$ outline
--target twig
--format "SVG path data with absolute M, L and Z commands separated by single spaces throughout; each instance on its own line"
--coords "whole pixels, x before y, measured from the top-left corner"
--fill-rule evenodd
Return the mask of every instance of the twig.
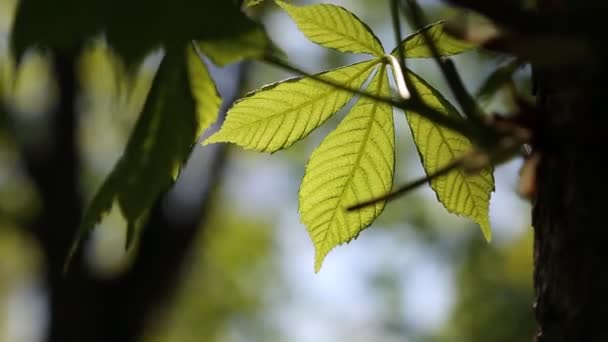
M 464 158 L 458 158 L 434 173 L 407 184 L 401 187 L 394 191 L 382 196 L 368 200 L 358 204 L 351 206 L 346 209 L 349 211 L 353 211 L 357 210 L 373 205 L 377 203 L 391 200 L 403 195 L 421 186 L 462 166 L 463 164 Z
M 419 101 L 419 95 L 416 88 L 412 86 L 411 78 L 409 74 L 405 72 L 406 68 L 406 63 L 404 51 L 402 50 L 400 46 L 402 42 L 402 34 L 399 15 L 399 0 L 391 0 L 390 12 L 391 12 L 393 28 L 397 48 L 398 52 L 398 61 L 400 68 L 401 75 L 397 78 L 401 80 L 405 83 L 405 87 L 409 94 L 409 98 L 415 101 Z M 397 72 L 395 67 L 393 70 Z M 404 92 L 400 89 L 400 93 Z M 398 77 L 396 74 L 395 78 Z
M 511 136 L 503 138 L 497 149 L 488 151 L 475 149 L 448 164 L 432 174 L 405 185 L 394 191 L 376 198 L 348 207 L 348 211 L 358 210 L 375 204 L 379 202 L 390 201 L 415 189 L 422 185 L 446 174 L 456 169 L 461 168 L 466 174 L 474 174 L 487 167 L 500 164 L 512 159 L 515 156 L 521 153 L 520 149 L 527 141 L 526 137 Z
M 440 69 L 451 91 L 454 95 L 457 101 L 466 117 L 470 119 L 474 125 L 481 128 L 485 128 L 482 111 L 473 98 L 466 89 L 452 61 L 448 59 L 444 60 L 441 56 L 437 47 L 429 35 L 427 30 L 424 30 L 425 24 L 424 16 L 421 9 L 416 0 L 406 0 L 409 9 L 411 13 L 411 17 L 415 28 L 421 32 L 423 38 L 433 57 Z

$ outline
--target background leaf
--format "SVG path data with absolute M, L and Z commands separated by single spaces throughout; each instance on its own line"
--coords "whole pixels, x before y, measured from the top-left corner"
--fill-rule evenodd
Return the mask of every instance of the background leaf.
M 491 230 L 489 220 L 489 200 L 494 187 L 493 169 L 487 168 L 474 175 L 467 175 L 462 169 L 457 169 L 444 176 L 439 177 L 431 181 L 431 186 L 440 201 L 449 212 L 469 218 L 479 224 L 488 242 L 491 238 Z M 432 174 L 464 154 L 472 150 L 473 146 L 466 137 L 438 125 L 411 111 L 407 111 L 406 116 L 414 137 L 415 142 L 427 175 Z M 413 85 L 426 105 L 448 115 L 459 115 L 456 109 L 436 90 L 416 74 L 408 70 Z
M 26 48 L 33 46 L 71 51 L 78 49 L 87 39 L 103 33 L 109 44 L 131 65 L 136 64 L 148 53 L 161 47 L 171 47 L 182 46 L 190 40 L 221 39 L 232 39 L 262 28 L 242 13 L 236 1 L 220 0 L 86 0 L 29 0 L 20 2 L 16 13 L 12 37 L 12 45 L 17 56 L 21 56 Z
M 510 82 L 511 82 L 516 71 L 525 64 L 521 59 L 514 59 L 501 65 L 491 72 L 483 81 L 476 94 L 480 101 L 487 101 Z
M 301 221 L 305 224 L 316 250 L 315 269 L 318 273 L 326 254 L 337 245 L 351 241 L 383 211 L 385 202 L 353 212 L 347 212 L 345 207 L 388 193 L 392 188 L 394 168 L 394 130 L 392 106 L 365 98 L 361 98 L 337 128 L 325 138 L 321 144 L 311 155 L 301 186 L 299 196 Z M 382 66 L 370 84 L 368 90 L 376 95 L 389 96 L 390 92 L 386 68 Z
M 260 26 L 233 37 L 213 37 L 203 40 L 198 40 L 198 46 L 212 62 L 218 66 L 224 66 L 244 59 L 253 58 L 261 58 L 267 55 L 283 56 L 284 54 L 275 46 L 267 35 L 264 29 Z
M 206 129 L 217 120 L 222 100 L 214 82 L 206 66 L 193 47 L 187 50 L 187 59 L 188 73 L 190 85 L 190 90 L 196 104 L 196 108 L 198 123 L 198 129 L 195 135 L 200 136 L 203 132 Z
M 307 77 L 288 80 L 273 84 L 251 93 L 239 101 L 228 111 L 226 120 L 220 130 L 206 140 L 204 144 L 220 142 L 231 142 L 248 149 L 266 152 L 274 152 L 288 147 L 307 136 L 313 130 L 325 122 L 330 116 L 338 111 L 353 97 L 352 93 L 320 82 Z M 352 88 L 359 88 L 367 80 L 378 60 L 372 60 L 355 64 L 321 73 L 317 75 Z
M 342 7 L 328 4 L 322 4 L 306 6 L 294 6 L 281 1 L 277 1 L 278 5 L 285 9 L 308 39 L 322 46 L 335 49 L 342 52 L 365 53 L 374 55 L 380 57 L 384 56 L 384 49 L 379 40 L 368 26 L 352 13 Z
M 91 229 L 111 207 L 114 201 L 118 201 L 121 210 L 128 223 L 128 232 L 127 245 L 132 242 L 136 228 L 145 218 L 148 211 L 161 193 L 168 189 L 175 179 L 180 169 L 186 160 L 201 131 L 217 117 L 220 102 L 213 83 L 205 67 L 192 50 L 188 49 L 187 53 L 169 52 L 162 61 L 141 114 L 135 125 L 124 153 L 93 199 L 91 205 L 87 210 L 72 249 L 72 254 L 82 236 Z
M 400 45 L 393 50 L 390 54 L 397 56 L 399 47 L 402 49 L 405 57 L 414 58 L 426 58 L 433 57 L 431 50 L 427 46 L 424 36 L 422 32 L 427 32 L 428 36 L 435 45 L 438 51 L 441 56 L 449 56 L 462 53 L 474 48 L 474 44 L 468 43 L 457 39 L 444 32 L 444 22 L 440 21 L 429 25 L 405 38 Z
M 4 130 L 5 122 L 8 117 L 8 110 L 7 106 L 9 105 L 12 96 L 13 80 L 15 72 L 15 68 L 14 64 L 9 56 L 2 56 L 0 53 L 0 131 Z

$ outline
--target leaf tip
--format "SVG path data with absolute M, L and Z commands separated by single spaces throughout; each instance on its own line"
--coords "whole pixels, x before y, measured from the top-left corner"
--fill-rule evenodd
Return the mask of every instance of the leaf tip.
M 129 221 L 127 225 L 127 232 L 125 242 L 125 251 L 127 251 L 132 247 L 135 237 L 136 229 L 135 222 L 134 222 L 130 220 Z
M 219 131 L 218 131 L 202 141 L 201 145 L 206 146 L 212 144 L 224 142 L 227 142 L 221 135 Z
M 73 241 L 67 254 L 64 261 L 62 269 L 62 277 L 66 277 L 68 273 L 74 257 L 80 243 L 80 236 L 77 236 L 74 241 Z
M 481 230 L 486 242 L 490 243 L 492 240 L 492 230 L 490 225 L 487 219 L 483 221 L 485 222 L 480 223 Z
M 315 274 L 318 274 L 323 264 L 324 260 L 327 255 L 329 251 L 320 249 L 319 247 L 316 247 L 315 257 L 314 268 Z

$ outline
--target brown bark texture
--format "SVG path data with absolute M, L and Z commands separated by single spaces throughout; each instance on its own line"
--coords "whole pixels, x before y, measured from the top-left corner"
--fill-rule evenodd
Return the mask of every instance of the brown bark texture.
M 540 0 L 540 14 L 553 14 L 560 19 L 554 22 L 569 24 L 576 30 L 577 40 L 589 44 L 593 53 L 588 58 L 578 60 L 568 66 L 550 67 L 536 67 L 537 99 L 538 106 L 537 149 L 542 156 L 537 172 L 537 196 L 533 211 L 533 223 L 535 236 L 534 259 L 535 266 L 534 275 L 536 297 L 535 308 L 538 326 L 537 342 L 608 341 L 608 327 L 605 322 L 608 315 L 608 231 L 607 227 L 608 201 L 608 187 L 604 145 L 608 142 L 608 117 L 606 113 L 606 80 L 608 76 L 605 45 L 606 25 L 597 19 L 606 13 L 606 3 L 596 0 Z M 554 25 L 545 29 L 556 32 L 564 30 L 564 25 Z M 560 51 L 546 51 L 559 57 Z
M 581 61 L 577 66 L 541 70 L 537 73 L 538 91 L 537 97 L 539 109 L 536 147 L 542 156 L 537 171 L 537 194 L 533 211 L 533 223 L 535 235 L 534 261 L 535 265 L 534 277 L 536 294 L 535 310 L 538 323 L 537 342 L 608 341 L 608 327 L 605 322 L 608 315 L 608 216 L 608 187 L 604 145 L 608 142 L 608 117 L 606 111 L 606 82 L 608 71 L 602 66 L 590 66 Z

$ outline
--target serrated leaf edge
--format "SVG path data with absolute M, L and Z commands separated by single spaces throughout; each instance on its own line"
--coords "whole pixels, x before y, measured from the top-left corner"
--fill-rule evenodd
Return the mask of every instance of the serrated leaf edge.
M 419 47 L 426 44 L 422 35 L 422 32 L 429 31 L 438 26 L 442 26 L 445 24 L 445 20 L 440 20 L 435 22 L 431 23 L 424 27 L 412 33 L 403 39 L 400 44 L 393 49 L 390 54 L 396 57 L 400 56 L 399 55 L 399 51 L 400 47 L 404 45 L 411 40 L 419 37 L 424 42 L 420 45 L 415 47 Z M 431 58 L 434 56 L 413 56 L 409 55 L 407 50 L 405 50 L 403 55 L 407 58 Z M 450 56 L 466 52 L 467 51 L 461 51 L 463 52 L 444 54 L 440 54 L 443 56 Z M 442 28 L 441 32 L 441 36 L 446 34 Z M 476 47 L 472 44 L 467 44 L 470 45 L 470 49 Z M 466 41 L 461 43 L 466 46 Z M 431 36 L 431 40 L 434 41 L 433 37 Z M 452 38 L 456 41 L 459 39 Z
M 469 215 L 465 213 L 458 213 L 454 209 L 450 209 L 441 199 L 439 194 L 434 185 L 438 180 L 444 179 L 457 172 L 461 178 L 465 179 L 472 176 L 466 174 L 464 170 L 459 168 L 443 176 L 431 181 L 431 187 L 437 199 L 447 211 L 458 216 L 470 219 L 477 223 L 480 227 L 486 241 L 490 242 L 492 238 L 492 233 L 489 220 L 489 214 L 483 215 L 480 211 L 478 200 L 473 199 L 475 215 Z M 437 98 L 446 111 L 448 115 L 459 115 L 457 109 L 446 99 L 441 94 L 437 89 L 433 87 L 421 77 L 409 69 L 406 71 L 412 74 L 420 82 L 429 89 Z M 489 182 L 493 185 L 489 195 L 495 190 L 493 168 L 489 167 L 487 171 L 490 177 Z M 440 135 L 443 141 L 448 141 L 443 132 L 438 126 L 431 122 Z M 445 144 L 454 161 L 456 154 L 448 144 Z M 425 159 L 417 145 L 416 147 L 423 165 L 426 164 Z M 468 181 L 462 181 L 468 189 L 469 194 L 473 193 L 471 186 Z M 414 130 L 408 118 L 408 124 L 414 136 Z M 470 142 L 466 137 L 462 136 L 462 138 Z M 420 118 L 422 120 L 428 120 Z
M 299 76 L 292 78 L 268 84 L 261 87 L 246 94 L 241 98 L 233 103 L 233 104 L 226 114 L 229 116 L 232 109 L 242 102 L 262 92 L 271 90 L 280 85 L 288 83 L 294 83 L 308 78 L 323 85 L 323 81 L 318 81 L 306 76 Z M 367 63 L 371 64 L 360 71 L 354 76 L 352 78 L 353 80 L 374 68 L 378 64 L 382 62 L 382 59 L 376 58 L 377 59 L 372 59 L 324 71 L 314 75 L 316 77 L 321 77 L 326 74 L 343 69 Z M 228 134 L 222 131 L 223 125 L 220 129 L 203 141 L 203 145 L 208 145 L 214 143 L 234 143 L 246 149 L 264 152 L 266 151 L 240 145 L 234 138 L 222 138 L 218 136 Z M 283 113 L 278 113 L 269 117 L 265 117 L 261 120 L 249 123 L 247 125 L 239 127 L 239 129 L 246 126 L 252 125 L 261 121 L 265 121 L 274 118 L 275 116 L 286 115 Z M 319 96 L 319 98 L 329 96 L 335 92 L 344 91 L 336 87 L 332 87 L 329 91 Z M 304 135 L 299 140 L 306 138 L 314 129 Z M 291 146 L 291 144 L 282 147 L 281 149 L 285 149 Z M 314 101 L 308 101 L 307 104 Z M 293 108 L 292 110 L 296 110 L 298 108 Z M 302 107 L 302 104 L 297 107 Z M 325 120 L 329 119 L 330 115 Z M 366 80 L 370 77 L 369 75 Z
M 338 48 L 327 47 L 328 48 L 342 52 L 353 53 L 362 53 L 369 54 L 373 55 L 377 57 L 383 57 L 385 53 L 384 48 L 380 40 L 369 26 L 355 14 L 343 7 L 338 5 L 330 4 L 319 4 L 304 6 L 297 6 L 285 3 L 284 1 L 276 0 L 274 1 L 282 8 L 293 18 L 289 12 L 285 7 L 310 7 L 317 6 L 328 7 L 332 7 L 345 12 L 353 17 L 357 21 L 362 24 L 365 30 L 370 34 L 373 39 L 373 43 L 371 45 L 359 43 L 368 49 L 364 52 L 361 51 L 359 52 L 336 49 Z M 321 46 L 326 47 L 325 45 L 315 42 L 309 38 L 312 42 Z M 330 31 L 335 28 L 329 27 L 326 28 Z M 352 37 L 348 37 L 347 36 L 348 40 L 352 40 Z M 335 32 L 337 34 L 343 36 L 341 33 Z
M 313 240 L 313 244 L 315 244 L 315 261 L 314 263 L 315 273 L 318 273 L 326 256 L 336 247 L 343 244 L 348 243 L 357 238 L 360 233 L 371 225 L 375 220 L 383 211 L 385 207 L 386 201 L 382 201 L 374 206 L 374 218 L 367 224 L 363 225 L 355 235 L 347 240 L 339 243 L 325 251 L 321 252 L 320 249 Z M 340 209 L 343 197 L 359 167 L 358 166 L 353 168 L 348 175 L 349 178 L 339 197 L 340 198 L 331 219 L 328 222 L 332 222 L 336 214 Z M 383 87 L 382 82 L 387 82 L 386 65 L 383 64 L 378 72 L 373 77 L 380 75 L 379 87 Z M 365 147 L 367 143 L 361 145 L 356 161 L 352 165 L 359 165 L 364 153 L 360 153 Z M 363 141 L 367 141 L 374 125 L 373 121 L 367 129 Z M 393 163 L 392 168 L 391 183 L 394 176 L 394 149 L 393 151 Z M 300 211 L 302 204 L 301 189 L 300 187 L 299 196 L 299 203 Z M 342 210 L 346 210 L 346 207 L 351 204 L 346 204 L 346 206 L 342 206 Z M 377 101 L 373 105 L 378 106 L 382 104 Z M 328 228 L 324 233 L 326 236 L 329 232 Z M 307 226 L 307 231 L 311 234 L 310 230 Z M 392 122 L 393 128 L 394 130 L 394 122 Z M 307 166 L 307 169 L 310 162 L 310 159 Z

